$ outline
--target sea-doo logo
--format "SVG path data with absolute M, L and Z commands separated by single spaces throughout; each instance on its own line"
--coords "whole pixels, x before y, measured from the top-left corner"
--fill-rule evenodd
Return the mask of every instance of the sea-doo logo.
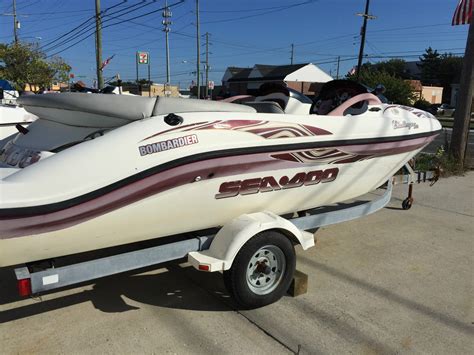
M 172 149 L 179 148 L 184 146 L 198 143 L 198 139 L 196 135 L 192 134 L 187 136 L 171 139 L 142 146 L 139 146 L 139 151 L 141 156 L 142 156 Z
M 331 168 L 331 169 L 311 171 L 307 173 L 303 172 L 298 173 L 290 179 L 288 176 L 282 176 L 278 181 L 272 176 L 225 182 L 220 185 L 219 193 L 215 195 L 215 199 L 234 197 L 238 195 L 246 195 L 266 192 L 312 185 L 334 181 L 338 175 L 339 169 L 337 168 Z

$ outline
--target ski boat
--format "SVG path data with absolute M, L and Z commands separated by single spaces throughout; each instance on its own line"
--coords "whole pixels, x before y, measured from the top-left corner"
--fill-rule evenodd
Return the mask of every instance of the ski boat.
M 18 129 L 16 128 L 18 124 L 24 127 L 28 126 L 30 124 L 38 118 L 36 116 L 28 112 L 23 108 L 16 105 L 2 104 L 0 107 L 0 144 L 1 146 L 1 141 L 14 134 L 18 133 Z
M 344 201 L 364 194 L 379 187 L 439 133 L 442 125 L 430 114 L 407 106 L 382 104 L 374 95 L 345 88 L 343 84 L 330 89 L 316 106 L 306 97 L 289 89 L 270 90 L 244 104 L 173 98 L 151 98 L 115 95 L 70 93 L 24 97 L 18 101 L 39 119 L 0 148 L 0 267 L 45 259 L 224 225 L 234 218 L 244 214 L 265 211 L 280 215 Z

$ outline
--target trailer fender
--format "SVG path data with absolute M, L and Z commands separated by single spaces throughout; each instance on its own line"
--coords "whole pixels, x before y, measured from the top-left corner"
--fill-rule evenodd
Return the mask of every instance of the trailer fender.
M 289 221 L 270 212 L 259 212 L 257 213 L 241 215 L 222 227 L 213 239 L 209 249 L 202 251 L 189 252 L 188 257 L 188 261 L 198 270 L 211 272 L 227 270 L 231 268 L 234 258 L 245 243 L 254 236 L 261 232 L 268 230 L 278 230 L 294 241 L 299 243 L 304 250 L 314 246 L 314 241 L 313 234 L 299 229 Z

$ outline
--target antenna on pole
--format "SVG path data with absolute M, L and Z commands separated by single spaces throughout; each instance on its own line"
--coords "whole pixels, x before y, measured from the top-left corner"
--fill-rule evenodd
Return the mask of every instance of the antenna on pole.
M 165 8 L 162 14 L 163 19 L 161 23 L 165 26 L 164 27 L 163 31 L 165 32 L 166 42 L 166 85 L 170 85 L 170 64 L 169 43 L 169 37 L 170 27 L 169 27 L 172 23 L 170 19 L 172 17 L 172 13 L 169 9 L 167 0 L 165 0 Z
M 294 45 L 292 42 L 291 47 L 291 65 L 293 65 L 294 61 Z
M 199 10 L 199 0 L 196 0 L 196 31 L 197 51 L 197 58 L 196 62 L 197 68 L 196 72 L 197 94 L 197 99 L 200 99 L 200 31 Z
M 206 99 L 208 98 L 209 94 L 209 34 L 207 31 L 205 35 L 206 37 L 206 53 L 205 72 L 206 79 L 205 86 L 205 95 Z
M 14 28 L 14 43 L 17 44 L 18 42 L 18 38 L 17 29 L 19 28 L 20 24 L 18 20 L 17 21 L 16 4 L 16 0 L 13 0 L 13 10 Z
M 103 80 L 102 65 L 102 39 L 101 32 L 102 26 L 101 15 L 100 4 L 100 0 L 95 0 L 96 24 L 96 56 L 97 76 L 97 80 L 98 90 L 102 89 L 104 84 Z
M 362 64 L 362 60 L 364 51 L 365 39 L 366 35 L 367 21 L 369 19 L 374 19 L 377 17 L 368 14 L 370 0 L 366 0 L 365 11 L 362 15 L 362 13 L 357 13 L 357 15 L 362 17 L 364 18 L 363 23 L 363 25 L 361 29 L 361 39 L 360 48 L 359 52 L 357 70 L 356 75 L 357 81 L 359 78 L 360 72 Z

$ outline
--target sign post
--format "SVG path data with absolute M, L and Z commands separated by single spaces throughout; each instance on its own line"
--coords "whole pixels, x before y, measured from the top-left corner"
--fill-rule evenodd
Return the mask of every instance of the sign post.
M 150 63 L 150 57 L 148 52 L 145 52 L 137 51 L 136 56 L 136 79 L 137 85 L 138 87 L 139 77 L 139 73 L 138 66 L 141 65 L 148 65 L 148 76 L 149 92 L 149 96 L 151 96 L 151 90 Z
M 214 81 L 208 81 L 208 87 L 210 91 L 210 98 L 212 101 L 212 95 L 215 85 Z

